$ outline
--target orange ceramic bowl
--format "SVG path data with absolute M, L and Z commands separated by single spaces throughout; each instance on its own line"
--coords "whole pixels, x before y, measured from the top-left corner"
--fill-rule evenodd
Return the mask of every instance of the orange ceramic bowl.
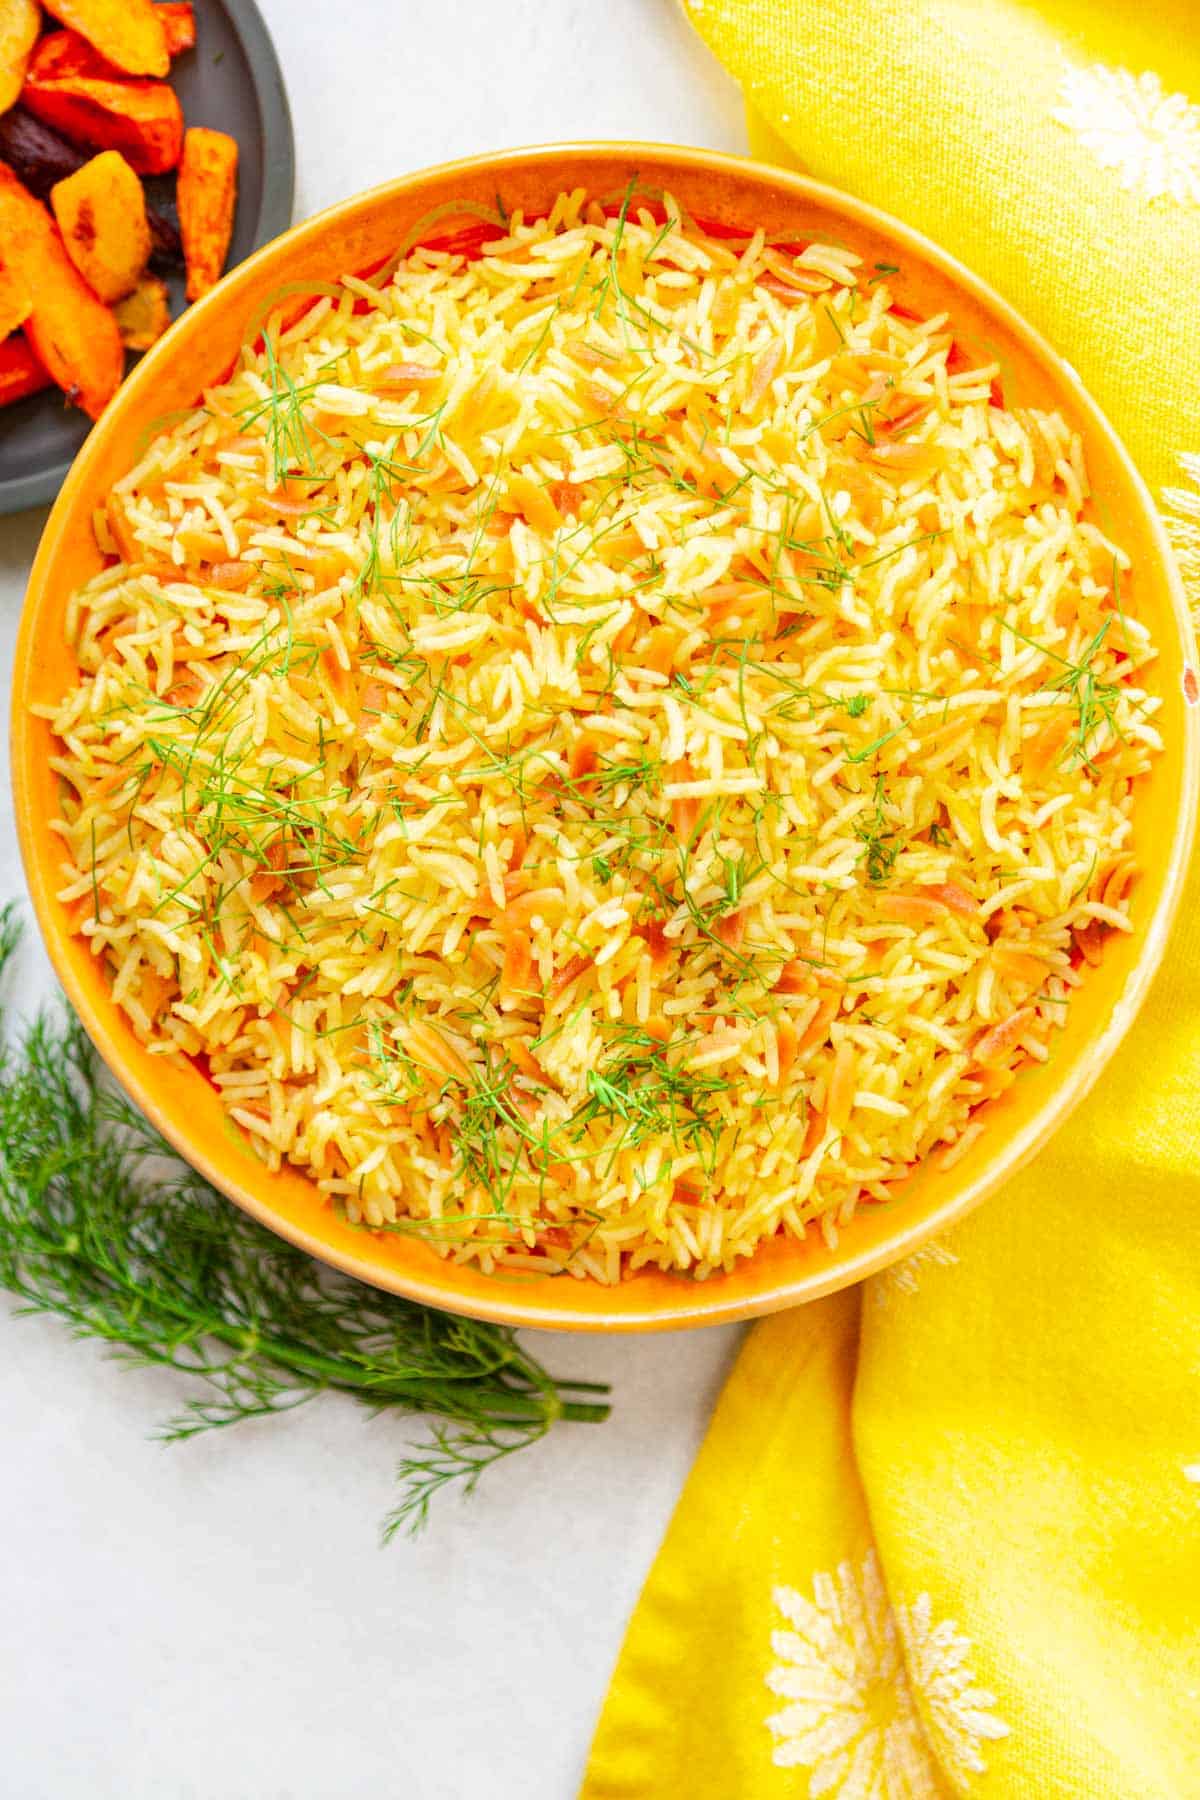
M 339 204 L 262 248 L 187 312 L 133 373 L 87 440 L 52 512 L 34 565 L 15 659 L 13 741 L 16 817 L 33 902 L 57 973 L 98 1050 L 129 1094 L 185 1157 L 234 1201 L 283 1237 L 360 1278 L 430 1304 L 512 1324 L 587 1330 L 644 1330 L 736 1320 L 792 1305 L 858 1280 L 911 1250 L 976 1205 L 1033 1155 L 1089 1089 L 1127 1031 L 1161 957 L 1185 870 L 1196 802 L 1197 718 L 1183 697 L 1184 670 L 1193 654 L 1184 600 L 1150 497 L 1118 440 L 1067 364 L 995 293 L 922 237 L 860 202 L 795 175 L 707 151 L 638 144 L 583 144 L 508 152 L 420 172 Z M 1152 681 L 1159 696 L 1165 749 L 1140 796 L 1136 843 L 1145 873 L 1136 891 L 1134 934 L 1114 939 L 1074 1003 L 1048 1063 L 1029 1069 L 991 1110 L 987 1130 L 951 1170 L 922 1167 L 887 1206 L 865 1206 L 832 1252 L 818 1241 L 772 1240 L 732 1273 L 700 1281 L 644 1270 L 614 1289 L 571 1277 L 489 1276 L 442 1258 L 421 1241 L 354 1228 L 336 1215 L 307 1177 L 294 1169 L 271 1175 L 228 1125 L 216 1093 L 198 1072 L 148 1055 L 113 1001 L 102 967 L 72 932 L 54 892 L 61 883 L 59 847 L 48 826 L 59 805 L 49 729 L 30 708 L 60 698 L 75 674 L 63 635 L 69 593 L 100 567 L 91 521 L 110 484 L 131 468 L 150 429 L 173 409 L 186 408 L 230 366 L 247 331 L 285 284 L 334 278 L 378 263 L 438 208 L 438 235 L 452 228 L 455 201 L 544 212 L 559 191 L 581 185 L 603 199 L 620 196 L 634 174 L 648 190 L 667 188 L 704 221 L 756 226 L 789 239 L 833 238 L 873 262 L 898 263 L 897 297 L 925 316 L 949 310 L 957 339 L 984 360 L 1001 363 L 1007 403 L 1058 408 L 1082 431 L 1094 489 L 1094 515 L 1133 556 L 1130 604 L 1152 629 L 1160 653 Z

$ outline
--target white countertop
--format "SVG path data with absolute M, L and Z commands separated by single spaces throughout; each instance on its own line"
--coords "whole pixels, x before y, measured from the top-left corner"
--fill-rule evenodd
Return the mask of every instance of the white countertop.
M 377 1546 L 401 1444 L 421 1428 L 328 1396 L 296 1414 L 166 1449 L 149 1436 L 179 1402 L 179 1383 L 164 1372 L 126 1372 L 50 1320 L 0 1320 L 0 1792 L 12 1800 L 569 1800 L 622 1633 L 737 1340 L 733 1330 L 618 1340 L 542 1336 L 535 1346 L 553 1368 L 613 1382 L 615 1416 L 604 1427 L 569 1426 L 492 1473 L 471 1502 L 442 1501 L 422 1540 Z M 553 139 L 637 137 L 745 149 L 739 98 L 690 33 L 674 0 L 399 0 L 260 0 L 279 47 L 292 102 L 298 153 L 297 217 L 407 169 L 470 152 Z M 0 661 L 6 688 L 24 581 L 44 515 L 0 520 Z M 21 891 L 6 770 L 0 792 L 0 890 Z M 20 960 L 18 1003 L 30 1006 L 52 986 L 31 932 Z

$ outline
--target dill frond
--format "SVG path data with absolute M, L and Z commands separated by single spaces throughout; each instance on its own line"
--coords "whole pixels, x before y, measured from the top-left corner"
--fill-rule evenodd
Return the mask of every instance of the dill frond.
M 159 1434 L 168 1442 L 293 1408 L 327 1391 L 345 1393 L 372 1410 L 436 1416 L 432 1448 L 415 1447 L 399 1462 L 400 1499 L 385 1521 L 384 1538 L 423 1526 L 433 1497 L 456 1482 L 469 1494 L 489 1466 L 538 1440 L 558 1420 L 598 1421 L 609 1413 L 603 1386 L 552 1378 L 509 1330 L 431 1310 L 337 1274 L 257 1225 L 176 1157 L 131 1104 L 108 1087 L 94 1051 L 74 1015 L 45 1012 L 0 1047 L 0 1285 L 16 1296 L 20 1312 L 54 1314 L 78 1336 L 101 1340 L 132 1365 L 169 1367 L 201 1384 Z M 20 930 L 11 904 L 0 915 L 0 973 L 12 955 Z

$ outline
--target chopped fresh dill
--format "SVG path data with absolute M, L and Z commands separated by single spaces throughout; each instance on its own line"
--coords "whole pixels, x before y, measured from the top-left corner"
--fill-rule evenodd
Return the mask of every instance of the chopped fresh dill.
M 614 1034 L 611 1054 L 600 1068 L 587 1071 L 586 1084 L 589 1100 L 574 1117 L 571 1129 L 576 1134 L 596 1118 L 621 1121 L 620 1147 L 636 1146 L 651 1138 L 663 1138 L 681 1148 L 694 1149 L 707 1171 L 712 1172 L 724 1121 L 711 1107 L 713 1097 L 729 1089 L 729 1079 L 713 1073 L 689 1071 L 677 1058 L 687 1040 L 664 1043 L 636 1027 L 626 1027 Z
M 1047 682 L 1047 690 L 1067 695 L 1076 711 L 1075 728 L 1064 750 L 1068 759 L 1092 770 L 1096 767 L 1092 755 L 1098 732 L 1104 727 L 1114 736 L 1121 736 L 1117 712 L 1122 696 L 1121 683 L 1099 679 L 1094 666 L 1095 660 L 1107 637 L 1112 621 L 1106 618 L 1074 662 L 1028 636 L 1003 616 L 999 622 L 1015 637 L 1060 667 L 1060 673 Z
M 902 844 L 888 823 L 884 775 L 876 776 L 870 813 L 855 823 L 855 833 L 863 846 L 862 858 L 868 883 L 876 887 L 885 885 L 891 875 Z
M 229 1092 L 268 1046 L 272 1100 L 300 1117 L 327 1085 L 293 1046 L 320 1038 L 345 1051 L 350 1122 L 312 1165 L 338 1198 L 398 1234 L 423 1236 L 453 1256 L 510 1251 L 579 1271 L 597 1232 L 587 1184 L 613 1178 L 668 1208 L 731 1155 L 748 1110 L 795 1124 L 814 1073 L 804 1062 L 753 1092 L 771 1058 L 766 1022 L 795 1008 L 808 964 L 861 984 L 875 977 L 841 970 L 846 938 L 897 910 L 880 894 L 904 863 L 951 877 L 971 824 L 953 793 L 961 731 L 997 743 L 999 832 L 1011 829 L 1005 780 L 1014 726 L 1032 687 L 1056 734 L 1076 714 L 1064 758 L 1088 767 L 1124 718 L 1102 627 L 1076 660 L 1019 656 L 1020 680 L 974 709 L 969 690 L 989 656 L 950 637 L 956 603 L 992 649 L 991 564 L 906 437 L 963 403 L 955 389 L 910 407 L 923 377 L 874 283 L 900 270 L 884 261 L 856 288 L 780 294 L 774 245 L 756 267 L 747 238 L 712 244 L 637 182 L 570 215 L 570 240 L 553 245 L 525 222 L 471 274 L 478 233 L 417 258 L 412 292 L 393 261 L 370 300 L 356 285 L 312 339 L 255 343 L 239 373 L 241 406 L 208 416 L 206 445 L 236 421 L 263 446 L 247 481 L 244 441 L 222 460 L 228 518 L 254 565 L 249 581 L 191 613 L 156 576 L 148 599 L 164 650 L 135 634 L 125 687 L 100 723 L 99 763 L 126 778 L 109 790 L 120 831 L 90 828 L 93 923 L 119 910 L 96 862 L 135 863 L 149 925 L 196 954 L 173 957 L 182 1023 L 217 998 L 213 1042 L 250 1043 Z M 852 1031 L 892 1031 L 888 1002 L 870 990 Z M 418 344 L 436 359 L 389 367 Z M 671 987 L 696 993 L 680 1019 Z

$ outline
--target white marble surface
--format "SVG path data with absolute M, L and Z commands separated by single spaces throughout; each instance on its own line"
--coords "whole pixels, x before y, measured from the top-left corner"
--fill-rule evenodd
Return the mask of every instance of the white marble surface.
M 51 1322 L 0 1320 L 0 1790 L 8 1800 L 484 1800 L 563 1800 L 575 1792 L 594 1719 L 622 1631 L 735 1344 L 730 1330 L 637 1340 L 543 1338 L 537 1346 L 554 1367 L 613 1381 L 616 1414 L 608 1426 L 565 1428 L 494 1474 L 470 1504 L 445 1503 L 422 1541 L 379 1549 L 376 1532 L 407 1426 L 329 1398 L 296 1415 L 169 1450 L 149 1440 L 154 1424 L 178 1403 L 178 1384 L 163 1373 L 125 1372 Z M 408 168 L 499 146 L 574 137 L 638 137 L 744 148 L 738 96 L 690 35 L 672 0 L 307 0 L 264 0 L 292 96 L 298 152 L 297 216 Z M 43 516 L 0 520 L 0 663 L 7 683 L 23 585 Z M 0 889 L 21 891 L 6 773 L 0 797 Z M 17 987 L 24 1006 L 51 988 L 39 950 L 27 942 Z

